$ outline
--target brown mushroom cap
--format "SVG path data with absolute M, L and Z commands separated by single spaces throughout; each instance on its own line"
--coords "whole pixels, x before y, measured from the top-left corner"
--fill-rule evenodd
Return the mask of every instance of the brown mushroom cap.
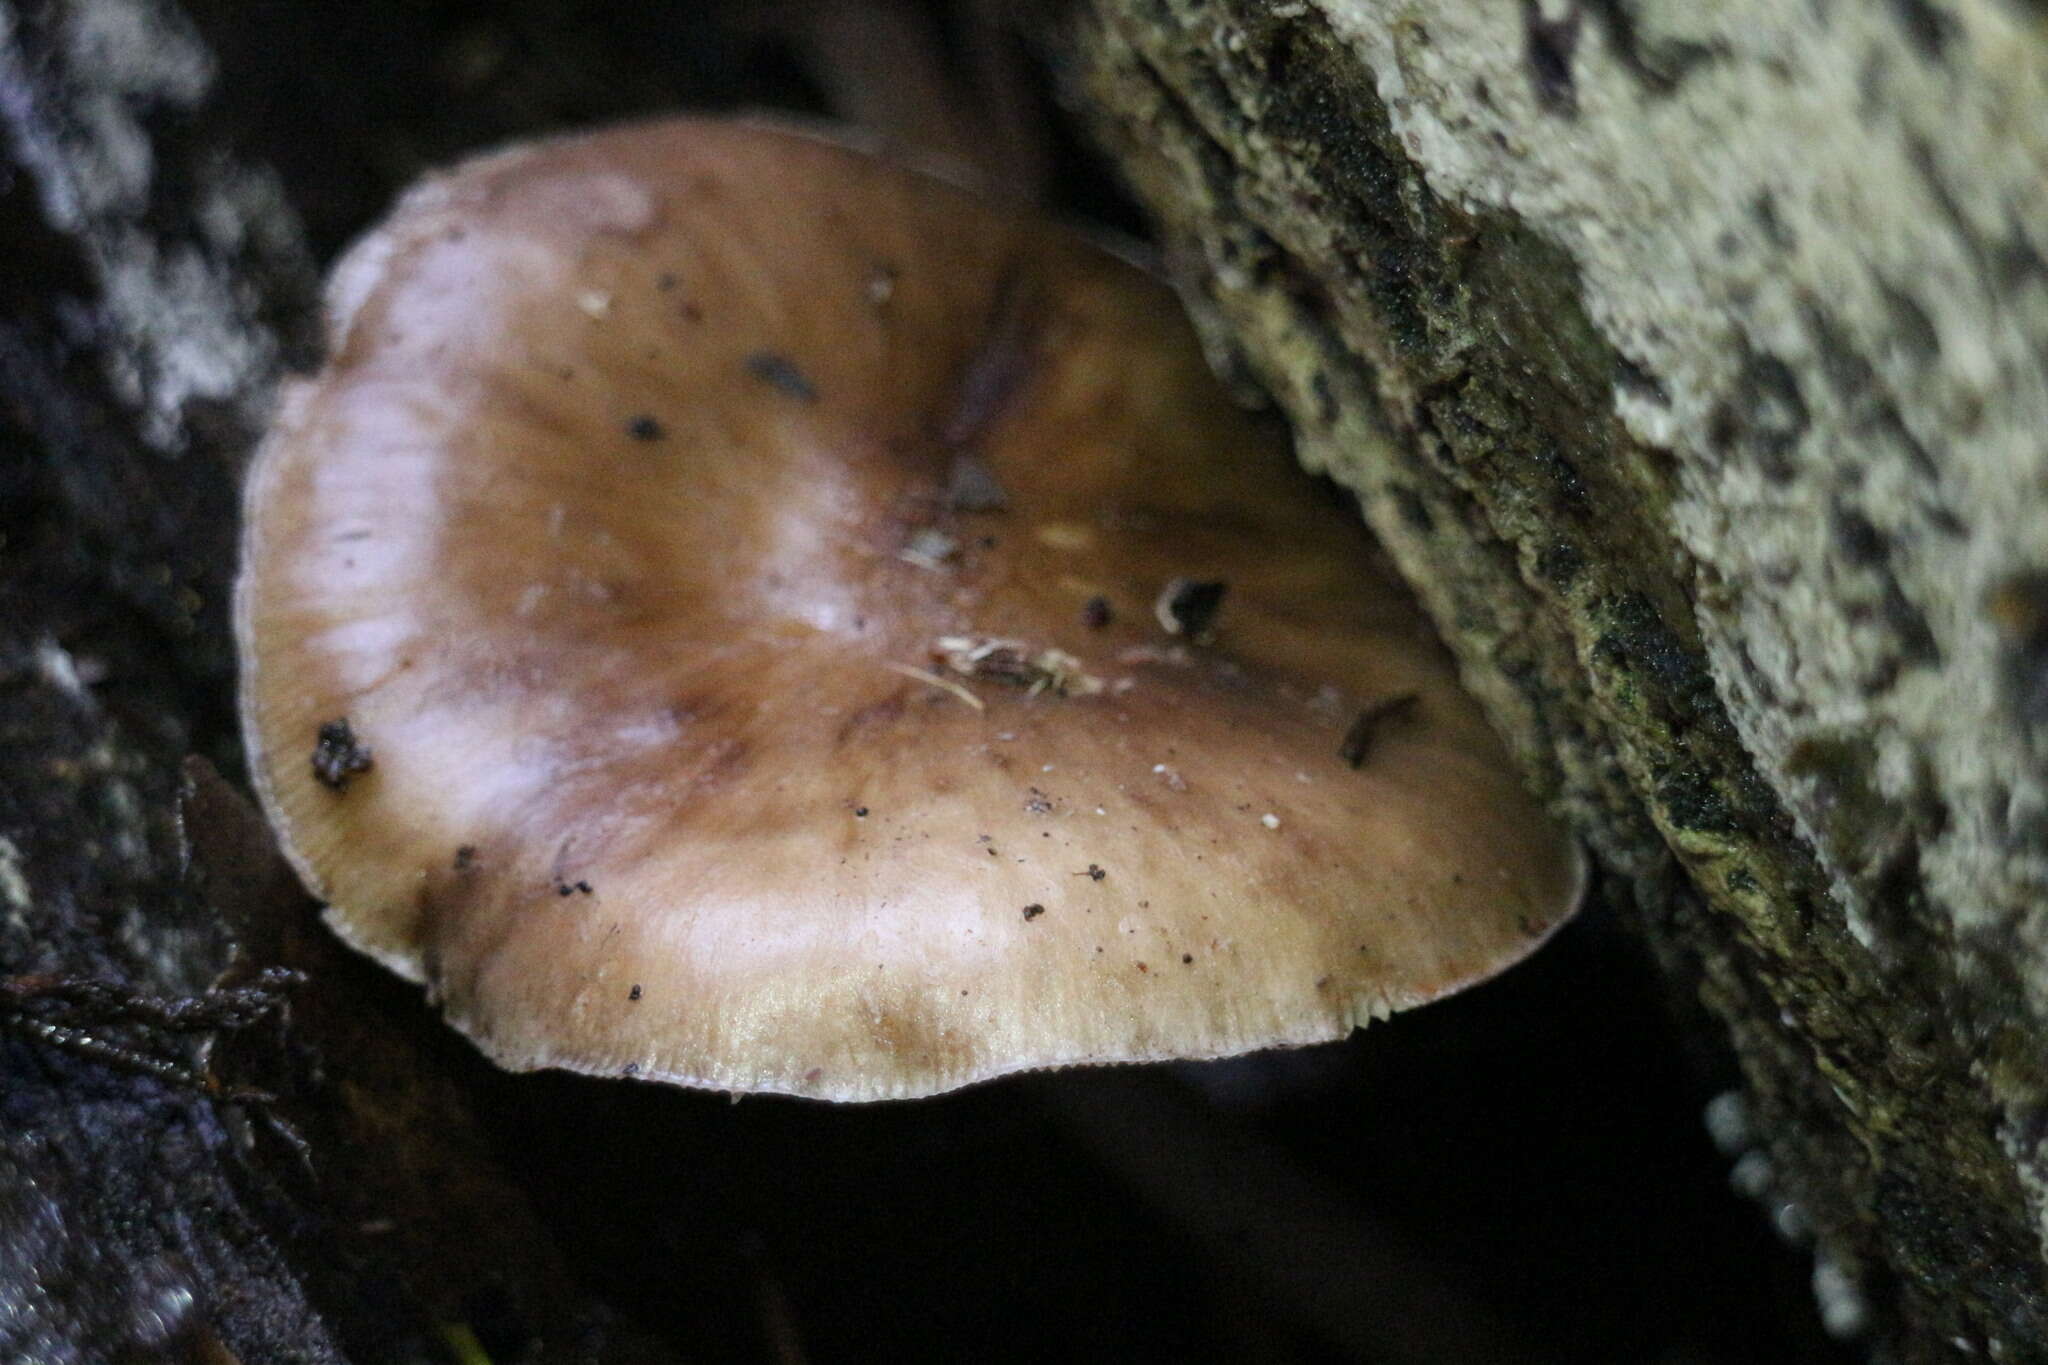
M 755 125 L 679 120 L 562 139 L 477 160 L 414 191 L 335 273 L 326 372 L 291 384 L 251 478 L 239 608 L 246 736 L 260 795 L 294 862 L 348 941 L 414 980 L 497 1062 L 849 1100 L 927 1094 L 1026 1067 L 1216 1055 L 1337 1038 L 1364 1020 L 1485 978 L 1531 951 L 1576 904 L 1577 853 L 1520 788 L 1491 731 L 1358 523 L 1295 470 L 1282 435 L 1236 410 L 1211 378 L 1171 292 L 1148 275 L 1063 231 L 831 141 Z M 1207 637 L 1163 632 L 1153 605 L 1171 579 L 1228 585 Z M 1361 754 L 1358 715 L 1403 697 Z

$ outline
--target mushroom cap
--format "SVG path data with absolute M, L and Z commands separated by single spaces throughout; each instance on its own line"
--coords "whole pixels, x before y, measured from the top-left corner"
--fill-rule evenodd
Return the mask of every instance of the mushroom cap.
M 245 734 L 259 795 L 294 864 L 348 942 L 416 981 L 495 1062 L 850 1100 L 929 1094 L 1019 1069 L 1234 1053 L 1338 1038 L 1362 1021 L 1483 979 L 1530 952 L 1577 905 L 1580 858 L 1532 799 L 1359 520 L 1296 469 L 1281 431 L 1236 409 L 1210 375 L 1173 293 L 1147 273 L 1068 232 L 828 139 L 755 124 L 683 119 L 558 139 L 482 158 L 421 185 L 340 264 L 330 285 L 326 371 L 290 384 L 250 477 L 238 612 Z M 1206 634 L 1167 635 L 1153 605 L 1174 579 L 1228 585 Z

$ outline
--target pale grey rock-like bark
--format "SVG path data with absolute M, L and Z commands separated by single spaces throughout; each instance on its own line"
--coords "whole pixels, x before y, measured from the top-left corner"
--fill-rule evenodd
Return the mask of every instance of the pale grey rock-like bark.
M 1675 0 L 1095 1 L 1070 7 L 1055 38 L 1073 97 L 1167 233 L 1219 356 L 1273 395 L 1302 434 L 1304 459 L 1353 488 L 1533 774 L 1632 887 L 1659 955 L 1723 1018 L 1745 1067 L 1783 1195 L 1801 1202 L 1820 1229 L 1823 1283 L 1859 1289 L 1875 1347 L 1898 1359 L 2048 1360 L 2042 1236 L 2048 1229 L 2048 398 L 2048 6 L 1994 0 L 1690 4 Z

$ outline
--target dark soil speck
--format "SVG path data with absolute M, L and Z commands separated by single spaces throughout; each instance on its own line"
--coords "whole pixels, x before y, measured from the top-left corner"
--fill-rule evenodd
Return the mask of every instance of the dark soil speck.
M 1155 613 L 1162 627 L 1170 634 L 1199 638 L 1210 630 L 1228 591 L 1228 584 L 1221 580 L 1201 580 L 1175 577 L 1166 584 L 1155 604 Z
M 339 792 L 345 789 L 351 777 L 370 770 L 375 762 L 373 752 L 356 738 L 346 717 L 323 723 L 319 728 L 311 762 L 316 779 L 332 790 Z
M 807 403 L 816 401 L 818 397 L 815 387 L 791 359 L 776 352 L 760 351 L 748 355 L 744 363 L 749 374 L 772 387 L 781 395 Z

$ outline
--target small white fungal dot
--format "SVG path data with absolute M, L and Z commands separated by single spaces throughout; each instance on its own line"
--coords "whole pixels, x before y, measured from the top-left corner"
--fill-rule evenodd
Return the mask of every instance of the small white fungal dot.
M 1729 1176 L 1731 1188 L 1746 1198 L 1762 1199 L 1769 1193 L 1774 1181 L 1774 1172 L 1769 1158 L 1761 1151 L 1752 1150 L 1747 1152 L 1734 1163 Z
M 1867 1304 L 1857 1285 L 1842 1266 L 1824 1253 L 1816 1256 L 1812 1279 L 1812 1289 L 1818 1305 L 1824 1329 L 1837 1340 L 1850 1340 L 1862 1334 L 1868 1325 L 1869 1313 Z
M 608 292 L 590 289 L 579 294 L 576 301 L 579 308 L 593 319 L 601 319 L 607 316 L 611 308 L 612 298 Z
M 1277 830 L 1281 823 L 1280 819 L 1276 814 L 1268 812 L 1261 817 L 1261 822 L 1268 830 Z
M 1703 1113 L 1703 1121 L 1712 1142 L 1721 1153 L 1732 1158 L 1739 1155 L 1753 1143 L 1745 1096 L 1738 1090 L 1731 1089 L 1718 1094 L 1708 1101 Z

